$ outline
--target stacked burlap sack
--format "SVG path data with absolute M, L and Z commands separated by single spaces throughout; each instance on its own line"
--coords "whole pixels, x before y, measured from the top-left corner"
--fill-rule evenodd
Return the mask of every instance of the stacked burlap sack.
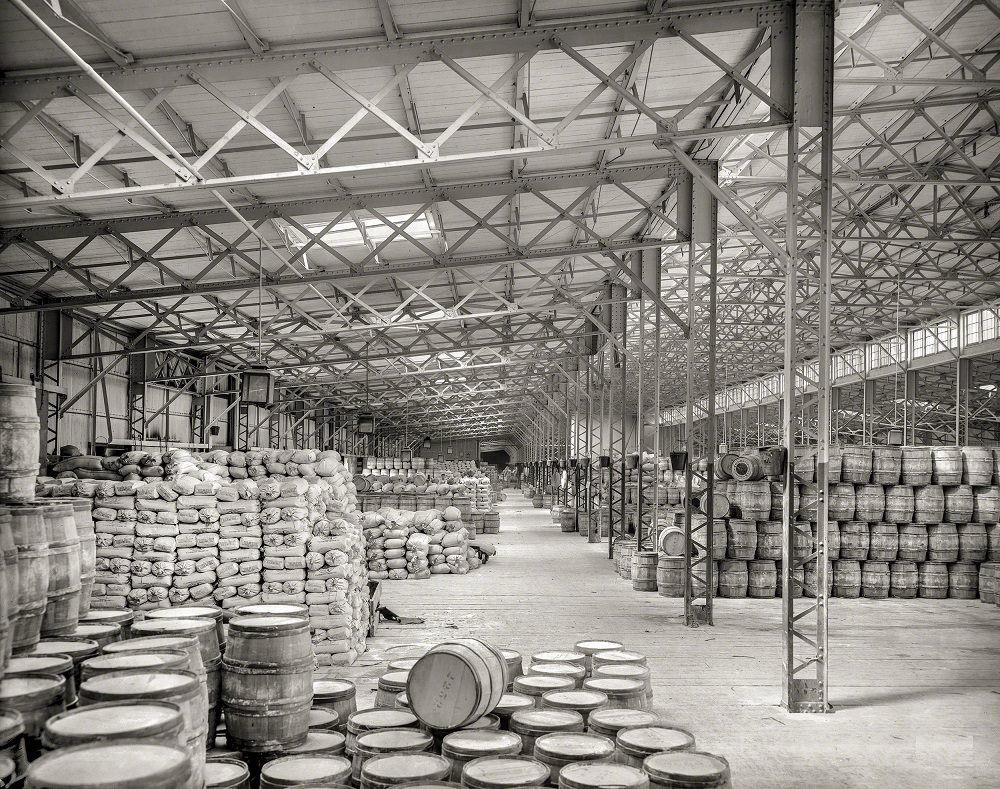
M 417 580 L 429 578 L 433 574 L 464 574 L 480 566 L 476 553 L 469 545 L 469 533 L 462 521 L 460 511 L 454 507 L 448 507 L 443 510 L 421 510 L 416 512 L 389 508 L 364 513 L 363 522 L 367 548 L 368 576 L 370 580 Z
M 133 482 L 100 482 L 95 486 L 93 515 L 95 530 L 96 553 L 95 566 L 95 581 L 91 597 L 91 607 L 95 609 L 111 609 L 124 608 L 130 606 L 131 580 L 131 566 L 136 533 L 137 515 L 135 491 L 137 484 Z
M 308 502 L 305 496 L 310 484 L 303 478 L 269 478 L 260 481 L 259 486 L 262 501 L 261 520 L 263 534 L 261 599 L 266 603 L 305 603 L 306 546 L 311 533 Z

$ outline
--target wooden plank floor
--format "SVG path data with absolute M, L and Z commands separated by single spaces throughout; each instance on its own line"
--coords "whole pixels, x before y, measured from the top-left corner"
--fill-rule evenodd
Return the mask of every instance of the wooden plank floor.
M 502 504 L 497 558 L 467 576 L 434 576 L 428 581 L 384 582 L 383 603 L 399 613 L 425 618 L 425 625 L 384 625 L 355 666 L 329 671 L 358 681 L 360 707 L 372 704 L 375 682 L 398 645 L 437 642 L 455 636 L 483 637 L 527 655 L 548 648 L 566 648 L 586 637 L 608 637 L 646 654 L 654 676 L 654 708 L 664 719 L 694 732 L 699 747 L 725 756 L 732 766 L 735 787 L 1000 787 L 1000 608 L 970 600 L 832 600 L 830 616 L 830 695 L 836 711 L 829 715 L 791 715 L 780 708 L 780 600 L 716 600 L 715 627 L 685 628 L 682 601 L 634 591 L 613 573 L 603 545 L 589 545 L 577 534 L 562 534 L 543 510 L 536 510 L 517 492 Z

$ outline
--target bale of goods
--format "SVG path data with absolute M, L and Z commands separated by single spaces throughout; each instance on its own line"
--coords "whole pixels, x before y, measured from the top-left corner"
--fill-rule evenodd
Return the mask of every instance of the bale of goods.
M 859 561 L 850 559 L 841 559 L 833 562 L 833 594 L 838 597 L 853 598 L 860 598 L 862 581 L 861 574 L 861 567 Z
M 914 515 L 914 492 L 912 487 L 907 485 L 891 485 L 885 488 L 885 511 L 884 518 L 885 522 L 901 525 L 911 523 Z
M 863 597 L 870 599 L 883 599 L 888 598 L 890 590 L 890 570 L 888 562 L 882 561 L 870 561 L 863 562 L 861 578 L 861 592 Z
M 943 599 L 948 596 L 949 584 L 949 577 L 947 564 L 940 562 L 928 561 L 919 564 L 919 594 L 920 598 Z
M 913 561 L 894 561 L 890 567 L 890 596 L 905 599 L 912 599 L 917 597 L 919 586 L 918 563 Z
M 652 592 L 657 591 L 657 567 L 658 553 L 654 551 L 637 551 L 633 556 L 631 574 L 633 590 L 637 591 Z
M 633 767 L 641 767 L 647 758 L 655 754 L 676 751 L 689 751 L 695 749 L 695 738 L 691 733 L 683 729 L 658 725 L 652 725 L 625 729 L 618 732 L 616 740 L 618 762 Z
M 868 523 L 859 521 L 850 521 L 840 524 L 840 558 L 846 560 L 863 560 L 867 558 L 870 545 L 870 533 Z
M 978 586 L 978 569 L 974 563 L 958 561 L 948 565 L 948 593 L 950 597 L 958 599 L 976 599 L 979 593 Z
M 650 779 L 650 786 L 659 789 L 679 789 L 696 786 L 700 789 L 731 789 L 732 785 L 730 767 L 726 759 L 711 753 L 688 750 L 660 752 L 651 756 L 643 763 L 643 769 Z
M 549 783 L 554 786 L 558 785 L 560 770 L 567 765 L 583 762 L 599 762 L 611 760 L 615 753 L 615 743 L 606 737 L 585 733 L 556 732 L 540 736 L 535 741 L 533 754 L 534 758 L 546 765 L 550 771 Z
M 775 562 L 771 560 L 756 560 L 748 562 L 748 581 L 747 596 L 753 598 L 771 598 L 775 597 L 777 582 L 777 572 Z
M 958 531 L 955 525 L 950 523 L 939 523 L 927 526 L 928 538 L 928 560 L 932 562 L 953 562 L 958 560 L 959 554 L 959 546 Z
M 0 502 L 11 503 L 25 503 L 34 500 L 35 483 L 39 468 L 38 460 L 39 444 L 39 422 L 35 386 L 27 384 L 0 383 Z
M 933 462 L 931 449 L 927 447 L 902 447 L 901 482 L 906 485 L 915 486 L 923 486 L 931 484 L 933 476 Z
M 727 554 L 730 559 L 751 559 L 755 556 L 757 547 L 757 526 L 755 520 L 729 519 L 727 527 Z
M 896 561 L 898 551 L 899 541 L 898 527 L 893 523 L 871 523 L 869 533 L 869 539 L 868 560 L 886 562 Z
M 312 676 L 313 654 L 308 625 L 304 620 L 292 617 L 260 617 L 234 617 L 229 626 L 229 645 L 223 660 L 221 699 L 225 715 L 228 741 L 232 747 L 251 752 L 268 752 L 294 747 L 303 743 L 308 732 L 309 711 L 312 701 Z
M 435 729 L 456 729 L 469 724 L 492 711 L 506 690 L 506 662 L 501 652 L 487 642 L 475 639 L 456 639 L 436 645 L 421 657 L 410 671 L 407 683 L 407 693 L 413 713 L 425 724 Z
M 749 582 L 747 562 L 740 560 L 725 560 L 720 563 L 718 576 L 719 580 L 719 596 L 731 598 L 746 598 Z
M 26 785 L 32 789 L 77 789 L 82 786 L 121 789 L 194 789 L 205 785 L 200 773 L 194 775 L 186 752 L 177 745 L 143 740 L 114 740 L 116 741 L 91 743 L 57 750 L 45 755 L 30 765 Z
M 885 510 L 885 499 L 884 490 L 881 485 L 863 484 L 856 487 L 855 494 L 855 520 L 870 523 L 883 521 Z
M 932 482 L 937 485 L 948 486 L 955 486 L 961 484 L 964 471 L 961 447 L 931 447 L 933 473 Z

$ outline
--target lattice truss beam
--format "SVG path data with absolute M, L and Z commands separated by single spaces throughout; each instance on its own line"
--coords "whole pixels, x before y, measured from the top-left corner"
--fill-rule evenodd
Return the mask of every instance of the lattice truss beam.
M 635 290 L 629 257 L 645 248 L 679 249 L 676 186 L 692 163 L 719 162 L 718 384 L 737 383 L 781 364 L 788 112 L 772 87 L 790 76 L 772 67 L 773 30 L 788 2 L 638 3 L 635 11 L 580 20 L 546 14 L 540 4 L 509 3 L 461 32 L 438 19 L 421 26 L 407 4 L 382 0 L 333 18 L 356 39 L 339 41 L 330 21 L 313 18 L 293 36 L 272 8 L 206 3 L 201 18 L 216 37 L 210 42 L 194 34 L 184 56 L 157 42 L 176 33 L 169 18 L 143 42 L 109 13 L 62 2 L 71 26 L 45 9 L 39 15 L 121 96 L 118 102 L 5 4 L 3 20 L 25 35 L 23 50 L 11 55 L 0 84 L 0 284 L 13 312 L 71 310 L 134 338 L 124 357 L 157 347 L 188 360 L 182 368 L 153 370 L 156 379 L 219 374 L 258 356 L 281 372 L 283 384 L 341 396 L 343 407 L 360 402 L 367 386 L 391 408 L 391 387 L 413 387 L 407 424 L 429 423 L 434 395 L 477 381 L 493 388 L 469 391 L 469 416 L 508 380 L 558 372 L 557 360 L 605 345 L 644 364 L 645 380 L 652 381 L 653 309 L 641 331 L 635 304 L 629 305 L 628 334 L 611 336 L 605 319 L 610 283 Z M 1000 294 L 996 220 L 1000 82 L 994 40 L 1000 11 L 994 2 L 845 2 L 836 21 L 832 315 L 835 346 L 916 321 L 949 304 L 975 303 Z M 647 294 L 661 313 L 660 365 L 680 369 L 686 355 L 688 301 L 703 322 L 704 287 L 690 294 L 684 261 L 664 264 L 659 294 Z M 682 403 L 687 393 L 679 376 L 661 375 L 661 405 Z M 498 430 L 539 419 L 531 408 L 503 414 Z M 807 325 L 816 301 L 805 278 L 798 299 Z M 797 231 L 805 254 L 818 231 L 806 215 Z M 634 407 L 638 364 L 629 364 L 624 404 Z M 800 190 L 815 189 L 816 164 L 803 160 Z M 601 380 L 617 380 L 616 354 L 602 356 Z M 516 387 L 498 401 L 524 402 Z M 105 369 L 124 355 L 107 352 Z

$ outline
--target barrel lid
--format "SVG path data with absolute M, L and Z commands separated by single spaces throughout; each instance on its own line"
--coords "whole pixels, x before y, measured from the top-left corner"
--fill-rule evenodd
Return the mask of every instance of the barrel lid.
M 451 761 L 441 756 L 422 753 L 394 754 L 373 757 L 362 766 L 362 781 L 366 777 L 382 780 L 390 780 L 395 783 L 402 783 L 409 780 L 445 778 L 451 772 Z
M 645 693 L 645 683 L 641 680 L 628 678 L 610 677 L 598 677 L 585 680 L 584 689 L 601 692 L 610 697 Z
M 565 650 L 551 650 L 537 653 L 532 656 L 532 662 L 547 662 L 545 663 L 562 662 L 571 663 L 584 661 L 586 657 L 584 653 L 575 651 Z
M 529 709 L 515 712 L 511 718 L 510 726 L 511 730 L 517 733 L 530 734 L 545 732 L 563 731 L 578 726 L 582 729 L 584 724 L 582 715 L 574 710 L 548 709 Z
M 229 625 L 232 630 L 255 632 L 279 632 L 289 630 L 296 630 L 307 624 L 307 620 L 300 617 L 288 616 L 249 615 L 247 616 L 237 616 L 231 619 Z
M 622 649 L 624 645 L 619 642 L 607 640 L 585 640 L 575 643 L 575 650 L 588 655 L 592 655 L 599 652 Z
M 24 730 L 24 724 L 23 717 L 19 710 L 12 708 L 4 708 L 0 707 L 0 747 L 4 746 L 11 740 L 21 735 Z
M 575 683 L 573 679 L 566 677 L 543 675 L 525 675 L 514 679 L 514 691 L 535 697 L 551 691 L 568 689 L 574 687 Z
M 79 621 L 82 623 L 87 622 L 100 622 L 107 621 L 114 622 L 119 624 L 130 623 L 134 620 L 134 612 L 130 610 L 92 609 L 86 614 L 81 616 Z M 148 614 L 153 612 L 146 612 Z
M 334 731 L 312 730 L 307 733 L 306 739 L 301 745 L 286 749 L 286 753 L 290 755 L 295 754 L 322 753 L 335 754 L 343 753 L 346 748 L 346 739 L 344 735 Z
M 378 681 L 378 687 L 381 689 L 402 691 L 405 687 L 409 675 L 409 671 L 393 671 L 382 675 Z
M 401 659 L 393 660 L 388 665 L 389 671 L 404 671 L 408 672 L 413 666 L 417 662 L 418 658 L 403 658 Z
M 10 676 L 6 674 L 0 682 L 0 702 L 28 697 L 41 698 L 64 694 L 65 680 L 61 675 L 45 673 L 34 673 Z
M 534 707 L 534 700 L 529 696 L 517 692 L 513 693 L 504 693 L 493 711 L 495 713 L 499 715 L 508 715 L 517 711 Z
M 536 740 L 535 745 L 536 753 L 565 758 L 606 758 L 612 756 L 615 751 L 615 745 L 610 739 L 602 736 L 586 733 L 564 732 L 556 732 L 543 735 Z
M 356 687 L 353 682 L 347 680 L 333 679 L 315 679 L 313 682 L 313 691 L 314 697 L 321 697 L 327 700 L 336 701 L 352 698 L 356 695 Z
M 521 748 L 521 739 L 517 734 L 509 732 L 488 730 L 472 730 L 464 729 L 452 733 L 445 736 L 442 742 L 442 755 L 451 756 L 481 756 L 508 752 L 517 753 Z
M 192 646 L 197 647 L 197 637 L 193 635 L 161 635 L 143 636 L 108 644 L 104 646 L 102 651 L 106 654 L 123 652 L 146 651 L 155 651 L 161 649 L 177 649 L 185 652 Z
M 87 638 L 70 636 L 47 639 L 42 639 L 34 645 L 30 654 L 35 655 L 42 655 L 63 654 L 68 655 L 76 660 L 96 654 L 100 647 L 96 641 Z
M 694 751 L 667 751 L 650 755 L 644 762 L 643 769 L 651 778 L 678 779 L 694 784 L 703 782 L 709 784 L 716 780 L 719 776 L 729 773 L 729 763 L 723 758 L 710 753 Z
M 493 714 L 488 714 L 465 726 L 461 727 L 460 731 L 479 730 L 493 730 L 495 731 L 500 729 L 500 721 L 499 717 Z
M 551 675 L 560 676 L 583 677 L 585 674 L 585 667 L 578 665 L 569 663 L 555 662 L 550 663 L 541 663 L 532 665 L 529 669 L 530 675 Z
M 605 677 L 640 677 L 645 678 L 649 673 L 649 668 L 643 665 L 630 663 L 620 664 L 613 663 L 595 667 L 592 678 Z
M 406 692 L 404 691 L 396 694 L 394 706 L 400 708 L 410 710 L 410 705 L 409 698 Z
M 344 757 L 333 755 L 295 755 L 283 757 L 268 762 L 261 767 L 261 776 L 289 783 L 300 783 L 308 781 L 336 781 L 348 778 L 351 773 L 351 763 Z
M 99 789 L 110 785 L 120 789 L 162 789 L 184 785 L 190 773 L 190 761 L 187 753 L 179 747 L 148 740 L 115 740 L 117 741 L 91 743 L 55 750 L 41 757 L 30 765 L 27 784 L 38 789 Z
M 202 618 L 221 619 L 223 615 L 223 609 L 214 606 L 194 605 L 184 605 L 163 609 L 155 609 L 144 612 L 145 619 L 173 619 Z
M 73 660 L 67 655 L 59 654 L 41 656 L 29 655 L 11 657 L 7 665 L 6 676 L 16 675 L 28 673 L 41 673 L 60 674 L 73 669 Z
M 170 702 L 131 699 L 85 706 L 58 714 L 48 719 L 45 724 L 46 733 L 57 739 L 64 746 L 72 740 L 82 743 L 102 739 L 127 737 L 132 738 L 142 738 L 158 734 L 176 725 L 183 725 L 183 716 L 179 706 Z
M 309 713 L 309 728 L 312 730 L 323 730 L 334 727 L 338 724 L 340 717 L 336 711 L 327 708 L 317 707 L 312 707 Z
M 215 631 L 215 624 L 213 620 L 195 617 L 187 618 L 180 617 L 176 618 L 165 618 L 148 619 L 132 624 L 132 633 L 147 634 L 175 633 L 192 634 L 211 631 Z
M 649 711 L 629 709 L 602 709 L 593 711 L 588 719 L 588 725 L 592 728 L 599 726 L 607 730 L 617 730 L 628 727 L 655 725 L 659 723 L 659 716 Z
M 237 759 L 223 758 L 208 758 L 205 763 L 204 774 L 207 789 L 223 786 L 230 785 L 241 780 L 249 778 L 249 769 L 247 764 Z
M 101 623 L 79 623 L 73 634 L 74 636 L 93 639 L 110 635 L 116 635 L 121 633 L 121 625 L 111 622 L 105 622 Z
M 641 756 L 646 756 L 654 753 L 675 750 L 687 750 L 695 747 L 695 738 L 691 733 L 683 729 L 663 726 L 640 726 L 620 730 L 617 735 L 617 743 L 619 748 L 632 755 Z
M 594 658 L 598 663 L 636 663 L 646 665 L 646 657 L 640 653 L 634 651 L 621 649 L 616 649 L 595 653 Z
M 351 714 L 348 721 L 348 727 L 356 732 L 366 730 L 381 728 L 408 728 L 414 726 L 417 722 L 416 716 L 405 710 L 382 708 L 357 711 Z
M 543 705 L 579 709 L 595 709 L 608 703 L 608 697 L 604 692 L 593 690 L 557 690 L 544 693 L 542 697 Z
M 649 786 L 648 776 L 640 769 L 622 764 L 600 763 L 589 762 L 566 765 L 559 771 L 560 784 L 564 783 L 568 789 L 588 789 L 592 787 L 614 787 L 618 789 L 644 789 Z
M 186 653 L 178 650 L 164 650 L 162 651 L 142 651 L 115 653 L 108 653 L 95 656 L 84 661 L 83 666 L 97 673 L 103 673 L 126 670 L 160 668 L 186 668 L 189 659 Z
M 394 728 L 392 729 L 379 729 L 359 734 L 356 741 L 356 749 L 371 753 L 379 753 L 392 752 L 404 750 L 409 751 L 428 749 L 433 743 L 433 737 L 425 732 L 414 728 Z
M 518 787 L 538 784 L 541 781 L 547 779 L 550 774 L 550 768 L 546 765 L 530 756 L 512 754 L 480 757 L 469 762 L 465 765 L 462 772 L 463 780 L 484 781 L 495 787 Z
M 301 618 L 309 614 L 307 605 L 286 603 L 282 604 L 276 603 L 255 603 L 236 607 L 234 611 L 234 616 L 279 616 Z
M 170 696 L 179 692 L 199 687 L 197 676 L 191 672 L 179 670 L 161 670 L 157 671 L 139 670 L 126 670 L 107 673 L 92 677 L 84 681 L 81 686 L 81 694 L 91 698 L 147 698 L 159 696 Z
M 500 651 L 506 661 L 518 660 L 522 658 L 522 654 L 519 652 L 511 649 L 503 648 Z

